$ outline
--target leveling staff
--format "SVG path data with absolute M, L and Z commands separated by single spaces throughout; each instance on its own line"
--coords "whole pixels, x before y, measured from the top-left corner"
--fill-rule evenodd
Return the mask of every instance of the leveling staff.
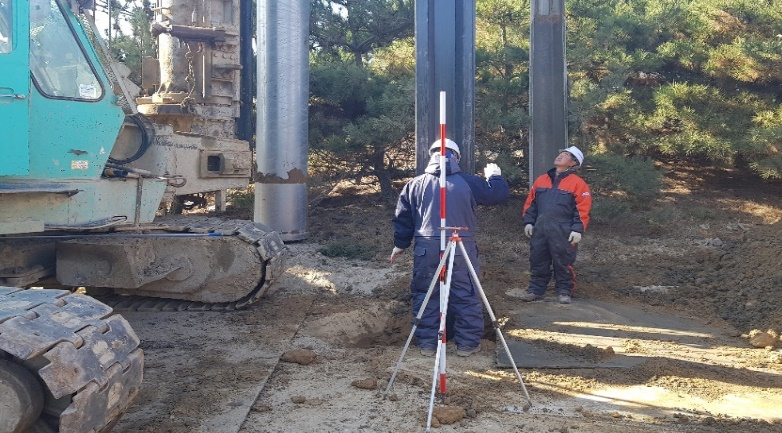
M 441 140 L 436 140 L 430 148 L 431 160 L 424 173 L 408 182 L 400 193 L 394 219 L 394 246 L 391 257 L 391 262 L 415 241 L 413 273 L 410 288 L 412 295 L 414 317 L 419 312 L 440 261 L 440 188 L 439 181 Z M 476 205 L 496 205 L 506 202 L 509 196 L 509 187 L 497 164 L 488 164 L 484 170 L 485 179 L 478 176 L 462 173 L 459 166 L 460 152 L 458 145 L 450 139 L 446 139 L 446 222 L 448 226 L 469 228 L 459 232 L 463 245 L 476 272 L 480 274 L 477 244 L 474 237 L 477 229 Z M 484 329 L 482 303 L 476 287 L 471 279 L 468 266 L 457 248 L 452 272 L 446 327 L 446 336 L 453 339 L 457 347 L 457 356 L 467 356 L 480 350 L 480 342 Z M 430 356 L 435 355 L 438 342 L 437 336 L 439 328 L 439 285 L 436 285 L 415 332 L 417 343 L 423 355 Z

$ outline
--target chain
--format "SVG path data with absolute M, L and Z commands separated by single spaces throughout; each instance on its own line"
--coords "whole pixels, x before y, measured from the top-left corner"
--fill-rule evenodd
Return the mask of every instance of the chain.
M 192 113 L 195 101 L 192 96 L 195 89 L 195 81 L 194 62 L 195 54 L 192 49 L 192 43 L 187 41 L 187 53 L 184 55 L 188 63 L 188 74 L 185 81 L 188 83 L 188 94 L 182 101 L 180 105 L 184 111 L 190 112 Z M 202 47 L 200 41 L 196 52 L 202 52 Z

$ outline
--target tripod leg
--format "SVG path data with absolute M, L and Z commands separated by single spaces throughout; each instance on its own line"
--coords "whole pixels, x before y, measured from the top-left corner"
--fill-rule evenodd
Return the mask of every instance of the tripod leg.
M 439 280 L 439 276 L 445 264 L 448 257 L 449 249 L 453 251 L 455 247 L 451 245 L 448 245 L 441 259 L 432 282 L 431 282 L 424 299 L 423 303 L 416 316 L 410 333 L 407 339 L 393 372 L 383 396 L 385 400 L 393 386 L 394 381 L 403 360 L 405 354 L 411 342 L 415 332 L 433 292 L 435 286 Z
M 444 401 L 447 393 L 446 382 L 446 327 L 451 285 L 452 281 L 453 270 L 456 248 L 455 241 L 451 241 L 448 246 L 450 249 L 448 256 L 448 265 L 444 284 L 441 284 L 440 301 L 440 321 L 438 335 L 439 346 L 441 346 L 441 359 L 439 373 L 440 371 L 440 397 Z
M 472 264 L 462 243 L 458 243 L 467 264 L 470 274 L 478 289 L 478 292 L 486 308 L 498 337 L 501 342 L 514 370 L 516 376 L 519 381 L 523 392 L 529 405 L 525 407 L 527 409 L 532 406 L 532 402 L 508 346 L 500 329 L 499 324 L 495 316 L 487 298 Z
M 430 431 L 433 412 L 435 393 L 436 393 L 438 373 L 440 377 L 441 395 L 444 401 L 446 392 L 445 379 L 446 345 L 444 335 L 446 324 L 448 305 L 455 252 L 455 241 L 451 241 L 448 245 L 446 249 L 447 254 L 443 253 L 443 259 L 448 258 L 448 265 L 445 284 L 441 288 L 441 310 L 439 331 L 438 336 L 440 341 L 438 345 L 433 373 L 428 415 L 427 418 L 427 432 Z
M 445 349 L 443 345 L 438 345 L 435 362 L 432 380 L 431 390 L 427 418 L 426 432 L 429 433 L 431 428 L 431 424 L 433 413 L 434 401 L 439 367 L 440 359 Z

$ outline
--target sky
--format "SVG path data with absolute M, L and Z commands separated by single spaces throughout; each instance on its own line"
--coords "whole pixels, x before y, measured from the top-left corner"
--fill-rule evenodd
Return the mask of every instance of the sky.
M 101 36 L 106 37 L 106 33 L 108 26 L 108 14 L 105 7 L 98 7 L 95 13 L 95 19 L 96 25 L 100 32 Z M 120 21 L 120 27 L 124 33 L 128 34 L 131 32 L 131 28 L 127 21 L 121 18 Z

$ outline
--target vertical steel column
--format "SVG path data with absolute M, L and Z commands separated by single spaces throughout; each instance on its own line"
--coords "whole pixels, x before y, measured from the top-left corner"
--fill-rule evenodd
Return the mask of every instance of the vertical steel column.
M 254 149 L 253 113 L 252 114 L 253 100 L 256 91 L 253 78 L 256 68 L 252 68 L 254 61 L 254 55 L 252 46 L 253 40 L 253 20 L 252 18 L 253 0 L 240 0 L 239 4 L 240 26 L 240 46 L 239 50 L 240 64 L 242 65 L 240 83 L 240 114 L 237 124 L 237 138 L 250 142 L 250 148 Z
M 468 173 L 475 173 L 475 129 L 474 125 L 475 73 L 475 0 L 416 0 L 415 7 L 416 61 L 416 173 L 422 173 L 429 161 L 429 147 L 438 137 L 439 92 L 445 90 L 447 97 L 446 105 L 448 116 L 448 137 L 457 142 L 461 150 L 461 170 Z
M 254 221 L 269 226 L 278 232 L 284 241 L 299 240 L 307 238 L 307 187 L 309 58 L 308 45 L 310 4 L 309 0 L 259 0 L 257 7 L 257 34 L 258 40 L 256 150 L 257 170 L 255 188 Z
M 565 59 L 565 29 L 564 0 L 533 0 L 531 4 L 530 94 L 530 107 L 531 121 L 529 155 L 530 185 L 539 176 L 551 168 L 559 149 L 567 147 L 568 139 L 567 114 L 567 75 Z

